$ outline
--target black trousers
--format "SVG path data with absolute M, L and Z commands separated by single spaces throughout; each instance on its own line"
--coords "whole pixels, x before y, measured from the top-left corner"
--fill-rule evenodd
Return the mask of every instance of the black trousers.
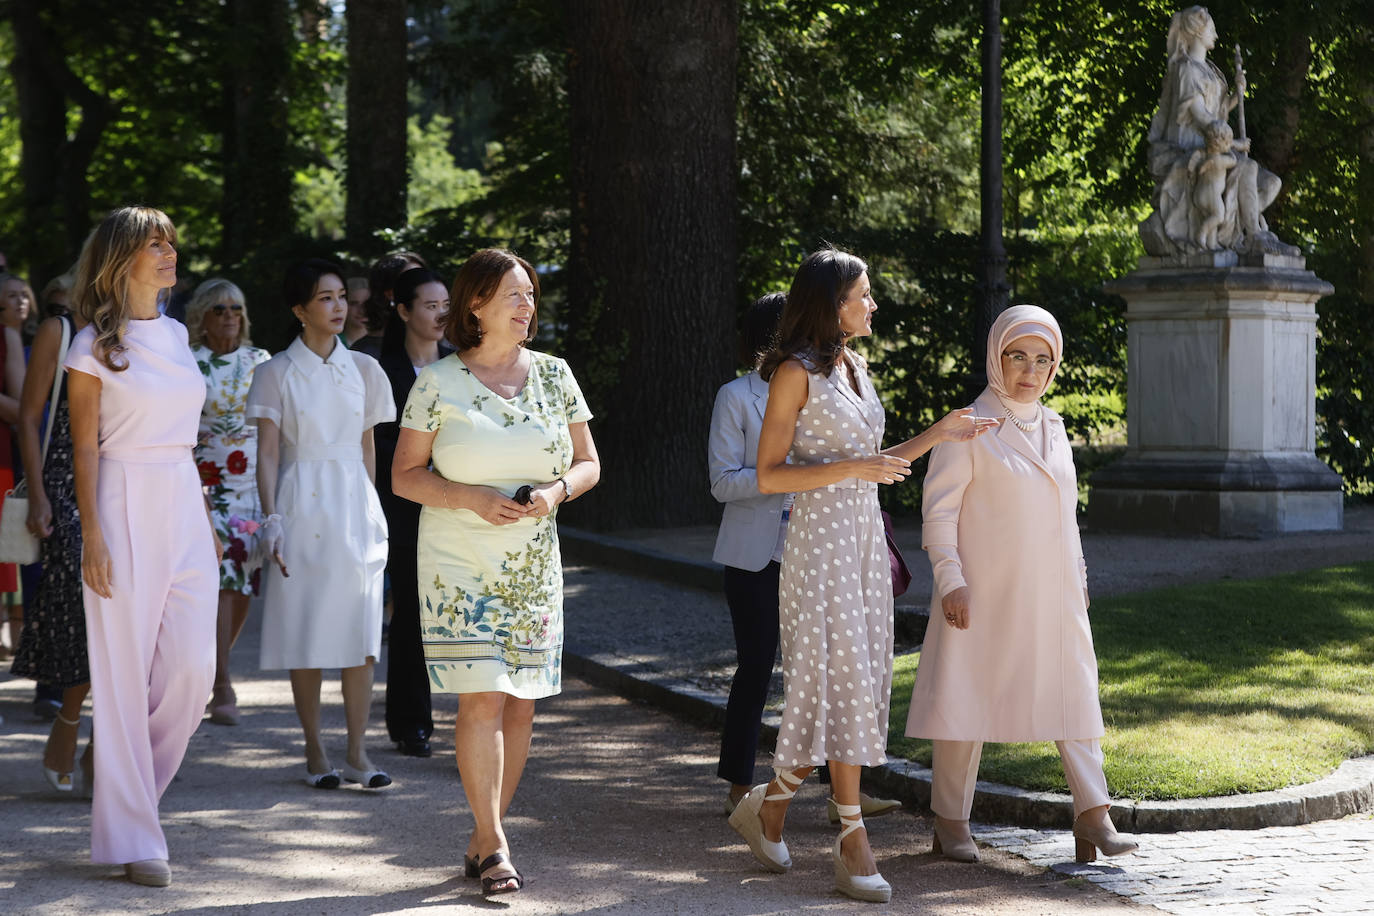
M 417 561 L 416 556 L 420 505 L 387 494 L 381 498 L 389 529 L 389 548 L 387 570 L 390 578 L 393 612 L 388 638 L 385 716 L 388 733 L 392 741 L 431 737 L 433 725 L 429 677 L 423 654 L 420 630 Z
M 731 615 L 738 661 L 727 704 L 717 775 L 735 784 L 753 785 L 755 764 L 762 715 L 777 654 L 779 639 L 779 605 L 778 592 L 780 563 L 771 562 L 760 571 L 752 572 L 729 566 L 724 567 L 724 588 Z

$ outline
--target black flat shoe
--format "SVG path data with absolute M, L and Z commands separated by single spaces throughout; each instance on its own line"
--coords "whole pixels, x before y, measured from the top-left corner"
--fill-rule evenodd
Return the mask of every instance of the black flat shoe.
M 425 738 L 419 736 L 396 741 L 397 750 L 403 755 L 420 758 L 428 758 L 432 756 L 432 748 L 430 742 Z

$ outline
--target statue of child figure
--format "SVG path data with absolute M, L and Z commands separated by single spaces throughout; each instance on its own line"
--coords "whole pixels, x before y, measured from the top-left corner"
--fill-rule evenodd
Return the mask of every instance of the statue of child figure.
M 1227 122 L 1218 120 L 1206 125 L 1203 131 L 1205 147 L 1192 152 L 1187 168 L 1193 179 L 1191 197 L 1193 205 L 1192 220 L 1193 242 L 1205 251 L 1222 247 L 1218 242 L 1219 230 L 1227 217 L 1224 197 L 1228 172 L 1237 166 L 1238 160 L 1233 151 L 1233 133 Z

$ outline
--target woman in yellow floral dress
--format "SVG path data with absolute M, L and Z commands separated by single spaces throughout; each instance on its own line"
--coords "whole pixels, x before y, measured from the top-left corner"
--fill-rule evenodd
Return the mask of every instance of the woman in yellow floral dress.
M 186 316 L 192 351 L 208 388 L 194 454 L 210 505 L 214 527 L 225 549 L 221 562 L 218 609 L 216 677 L 208 712 L 213 723 L 224 725 L 238 725 L 239 713 L 229 671 L 229 652 L 246 622 L 251 596 L 257 594 L 260 565 L 254 548 L 260 513 L 256 482 L 257 429 L 245 419 L 246 398 L 257 366 L 270 358 L 268 351 L 251 346 L 244 293 L 227 279 L 215 278 L 199 284 L 187 306 Z
M 518 891 L 524 880 L 512 864 L 502 820 L 522 773 L 529 748 L 535 699 L 555 695 L 561 690 L 562 574 L 554 516 L 558 505 L 587 491 L 599 480 L 600 465 L 587 423 L 592 416 L 565 361 L 526 348 L 535 331 L 539 280 L 529 263 L 507 251 L 487 248 L 474 254 L 462 267 L 454 283 L 445 335 L 458 351 L 421 370 L 404 409 L 392 473 L 393 492 L 422 505 L 417 556 L 424 651 L 433 691 L 461 694 L 455 733 L 458 768 L 476 825 L 465 854 L 465 869 L 489 894 Z

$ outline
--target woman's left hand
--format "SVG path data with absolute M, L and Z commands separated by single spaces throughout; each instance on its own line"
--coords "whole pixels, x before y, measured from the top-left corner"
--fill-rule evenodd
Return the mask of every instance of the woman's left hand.
M 931 427 L 939 441 L 958 442 L 970 440 L 985 432 L 998 427 L 1002 422 L 1000 418 L 977 417 L 972 407 L 953 410 Z
M 556 480 L 550 483 L 530 488 L 531 502 L 526 506 L 527 514 L 533 517 L 541 517 L 550 515 L 559 502 L 559 498 L 564 492 L 563 485 Z

